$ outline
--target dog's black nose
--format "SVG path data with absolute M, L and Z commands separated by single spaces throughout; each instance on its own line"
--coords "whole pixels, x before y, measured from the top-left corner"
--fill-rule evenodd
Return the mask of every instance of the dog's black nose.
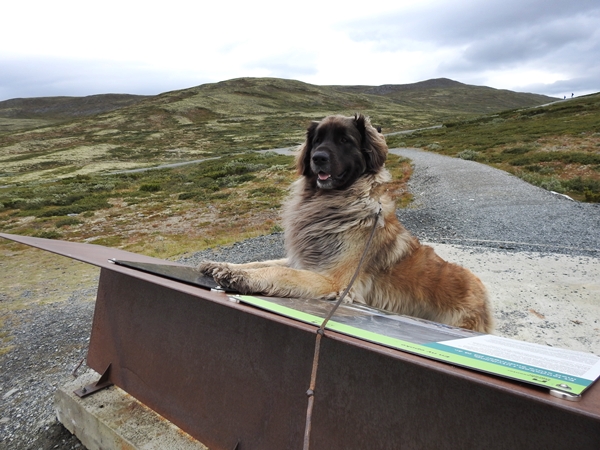
M 324 151 L 317 151 L 312 155 L 312 159 L 313 163 L 317 165 L 321 165 L 329 163 L 330 159 L 328 153 Z

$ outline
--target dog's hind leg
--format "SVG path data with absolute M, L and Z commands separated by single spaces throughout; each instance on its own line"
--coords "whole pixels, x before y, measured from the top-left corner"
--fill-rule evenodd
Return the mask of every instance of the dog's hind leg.
M 491 333 L 493 329 L 493 321 L 487 305 L 486 305 L 480 309 L 476 309 L 469 312 L 469 314 L 466 314 L 461 318 L 460 323 L 456 326 L 467 329 L 484 333 Z

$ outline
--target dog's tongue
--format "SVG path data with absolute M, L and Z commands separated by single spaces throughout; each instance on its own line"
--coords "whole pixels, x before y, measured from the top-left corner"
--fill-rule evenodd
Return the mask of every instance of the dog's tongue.
M 318 175 L 319 180 L 323 181 L 328 179 L 329 177 L 330 179 L 330 174 L 322 173 L 324 172 L 319 172 Z

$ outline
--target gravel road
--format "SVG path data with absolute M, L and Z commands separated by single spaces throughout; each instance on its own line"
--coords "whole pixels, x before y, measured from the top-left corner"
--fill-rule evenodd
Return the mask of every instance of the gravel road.
M 577 255 L 600 256 L 600 204 L 580 203 L 531 185 L 505 172 L 471 161 L 447 157 L 415 149 L 394 149 L 390 152 L 412 159 L 416 169 L 409 183 L 414 199 L 413 206 L 398 212 L 400 220 L 423 241 L 547 252 Z
M 443 257 L 468 267 L 482 278 L 490 291 L 495 312 L 497 334 L 540 343 L 600 354 L 600 205 L 577 203 L 528 184 L 515 177 L 481 164 L 412 149 L 395 149 L 391 152 L 411 159 L 416 167 L 409 185 L 415 199 L 411 207 L 398 212 L 399 219 L 421 240 L 432 244 Z M 91 324 L 94 292 L 83 288 L 65 296 L 64 302 L 16 312 L 5 324 L 12 332 L 14 349 L 0 358 L 0 449 L 22 450 L 82 448 L 80 443 L 55 421 L 52 403 L 55 388 L 71 377 L 71 371 L 85 355 Z M 281 233 L 241 242 L 230 247 L 199 252 L 180 261 L 191 265 L 209 259 L 239 262 L 283 257 L 283 243 Z M 4 295 L 28 295 L 24 293 L 4 292 L 0 286 L 0 302 Z

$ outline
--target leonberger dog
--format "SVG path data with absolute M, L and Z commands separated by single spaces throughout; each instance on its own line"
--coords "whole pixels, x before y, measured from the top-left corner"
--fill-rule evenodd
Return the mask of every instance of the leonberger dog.
M 396 216 L 396 207 L 385 187 L 391 176 L 384 166 L 388 151 L 385 139 L 362 114 L 349 117 L 334 115 L 310 125 L 296 158 L 299 179 L 291 186 L 291 194 L 283 209 L 283 221 L 287 258 L 244 264 L 204 262 L 198 266 L 200 271 L 213 277 L 223 287 L 233 289 L 243 294 L 335 300 L 346 289 L 364 253 L 363 265 L 345 300 L 368 305 L 388 311 L 482 332 L 491 332 L 492 321 L 486 289 L 480 280 L 467 269 L 445 261 L 405 229 Z M 373 228 L 375 229 L 370 246 L 365 249 Z

